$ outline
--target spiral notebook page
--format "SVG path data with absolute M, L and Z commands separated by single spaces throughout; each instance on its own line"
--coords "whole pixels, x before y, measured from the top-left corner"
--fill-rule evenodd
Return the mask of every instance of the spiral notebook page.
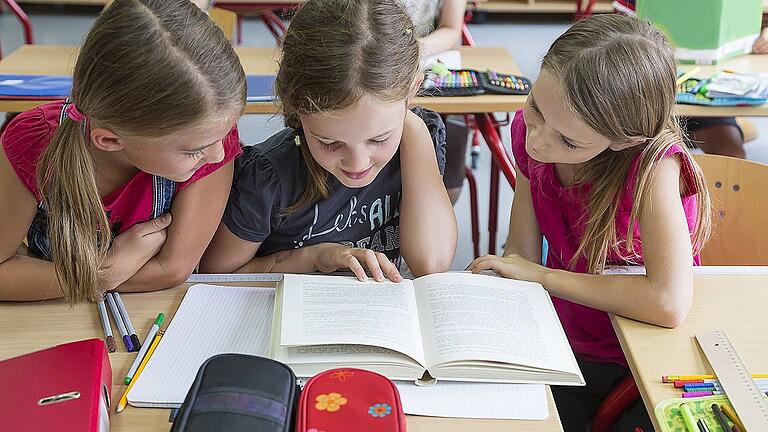
M 181 405 L 203 362 L 212 356 L 223 353 L 238 353 L 268 356 L 275 288 L 214 286 L 210 285 L 195 285 L 190 287 L 154 353 L 127 396 L 130 406 L 176 408 Z

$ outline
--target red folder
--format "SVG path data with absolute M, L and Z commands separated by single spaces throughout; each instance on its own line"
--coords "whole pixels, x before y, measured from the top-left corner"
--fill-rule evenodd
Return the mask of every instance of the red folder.
M 90 432 L 107 431 L 109 427 L 109 404 L 111 400 L 111 390 L 112 372 L 105 344 L 100 339 L 89 339 L 65 344 L 6 360 L 0 362 L 0 429 L 10 431 L 35 431 Z

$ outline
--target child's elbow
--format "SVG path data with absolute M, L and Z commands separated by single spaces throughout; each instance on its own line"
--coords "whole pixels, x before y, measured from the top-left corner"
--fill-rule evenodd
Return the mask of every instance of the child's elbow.
M 677 327 L 681 325 L 686 319 L 688 314 L 688 310 L 680 311 L 682 310 L 670 310 L 664 312 L 660 315 L 658 320 L 655 324 L 663 327 L 672 329 Z
M 449 270 L 452 260 L 451 258 L 443 257 L 432 257 L 432 258 L 420 261 L 409 265 L 411 272 L 417 277 L 437 273 L 442 273 Z
M 684 292 L 668 296 L 662 296 L 662 303 L 657 305 L 657 322 L 653 324 L 668 328 L 675 328 L 681 325 L 687 317 L 692 305 L 692 290 L 681 290 Z
M 194 266 L 185 265 L 181 263 L 176 263 L 164 267 L 164 281 L 163 285 L 167 288 L 175 287 L 184 284 L 188 279 L 194 270 Z

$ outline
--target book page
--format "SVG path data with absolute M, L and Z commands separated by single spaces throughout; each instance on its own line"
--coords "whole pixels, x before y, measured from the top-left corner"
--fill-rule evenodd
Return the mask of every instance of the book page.
M 435 365 L 453 361 L 482 361 L 501 362 L 554 370 L 571 371 L 576 367 L 573 355 L 548 295 L 539 284 L 511 280 L 498 277 L 465 273 L 446 273 L 423 277 L 415 281 L 416 293 L 423 330 L 424 343 L 428 369 Z
M 295 346 L 341 344 L 352 344 L 378 346 L 400 352 L 423 364 L 424 356 L 414 292 L 412 282 L 407 280 L 402 283 L 382 282 L 359 282 L 353 277 L 290 275 L 286 274 L 282 287 L 282 319 L 280 331 L 280 344 L 284 347 Z

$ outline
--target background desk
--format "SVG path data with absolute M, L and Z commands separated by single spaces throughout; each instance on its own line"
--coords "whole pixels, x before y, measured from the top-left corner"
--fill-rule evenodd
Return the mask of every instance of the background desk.
M 71 308 L 61 300 L 19 303 L 0 302 L 0 360 L 71 341 L 90 338 L 104 338 L 96 306 L 92 303 Z M 457 419 L 408 416 L 408 430 L 416 432 L 458 432 L 525 431 L 538 432 L 563 431 L 551 394 L 547 388 L 550 417 L 544 421 L 524 421 Z M 158 312 L 165 312 L 166 318 L 165 329 L 176 311 L 186 291 L 187 285 L 159 292 L 124 294 L 122 297 L 130 314 L 133 325 L 143 341 Z M 125 411 L 119 414 L 114 413 L 114 402 L 111 412 L 111 432 L 135 432 L 169 430 L 171 425 L 168 421 L 170 410 L 128 407 Z M 118 352 L 109 355 L 113 373 L 112 401 L 117 401 L 125 387 L 122 382 L 135 353 L 126 353 L 123 346 L 118 346 Z
M 612 319 L 621 344 L 646 406 L 657 429 L 658 425 L 652 413 L 656 405 L 663 400 L 680 397 L 681 391 L 661 382 L 661 375 L 678 374 L 711 374 L 712 370 L 694 338 L 696 333 L 721 329 L 725 331 L 750 373 L 768 373 L 768 322 L 765 318 L 765 308 L 768 303 L 768 275 L 695 275 L 694 280 L 694 296 L 692 308 L 686 321 L 677 329 L 666 329 L 615 316 Z
M 735 58 L 727 61 L 719 65 L 699 65 L 701 70 L 695 76 L 705 78 L 710 76 L 719 70 L 732 70 L 736 72 L 750 74 L 764 73 L 768 72 L 768 54 L 762 54 L 760 55 L 753 54 Z M 676 111 L 677 115 L 710 117 L 715 116 L 768 116 L 768 104 L 758 105 L 759 106 L 725 107 L 713 107 L 693 105 L 678 105 Z M 680 69 L 690 70 L 695 65 L 682 65 Z
M 24 45 L 0 61 L 0 73 L 7 74 L 52 75 L 70 75 L 76 61 L 78 47 L 58 45 Z M 417 98 L 413 100 L 413 104 L 422 106 L 441 113 L 460 113 L 501 112 L 512 111 L 523 106 L 526 96 L 492 95 L 464 97 L 439 97 Z M 491 69 L 501 72 L 520 74 L 520 69 L 506 48 L 495 47 L 461 47 L 463 67 L 482 70 Z M 276 73 L 279 50 L 271 48 L 235 47 L 246 74 L 272 74 Z M 11 112 L 20 112 L 49 101 L 0 100 L 0 111 Z M 257 114 L 273 114 L 279 111 L 275 103 L 247 103 L 244 113 Z

